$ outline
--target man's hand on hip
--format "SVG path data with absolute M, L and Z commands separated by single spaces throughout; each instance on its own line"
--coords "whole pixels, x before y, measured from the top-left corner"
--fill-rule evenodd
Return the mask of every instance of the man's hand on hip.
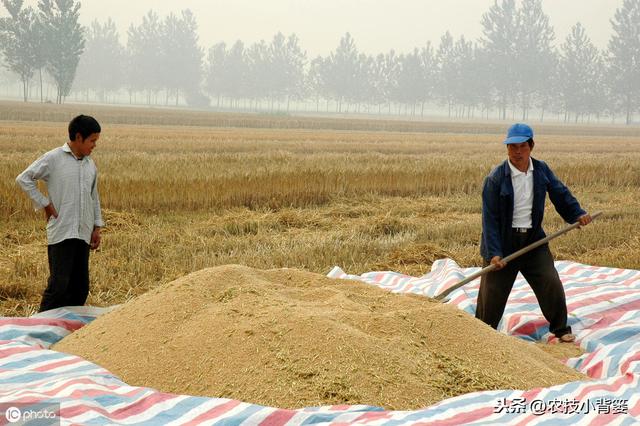
M 51 203 L 45 207 L 44 208 L 46 220 L 49 221 L 49 220 L 53 215 L 54 219 L 58 217 L 58 213 L 52 203 Z

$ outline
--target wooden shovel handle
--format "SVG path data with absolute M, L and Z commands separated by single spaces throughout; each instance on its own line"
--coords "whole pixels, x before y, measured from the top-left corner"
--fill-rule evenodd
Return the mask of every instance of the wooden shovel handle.
M 556 232 L 525 247 L 513 253 L 502 259 L 505 264 L 528 252 L 552 240 L 557 237 L 566 233 L 580 226 L 580 222 L 576 222 Z M 485 274 L 494 270 L 496 266 L 491 264 L 481 270 L 467 277 L 434 297 L 437 300 L 441 300 L 460 287 L 468 283 Z M 594 219 L 601 215 L 602 211 L 599 211 L 591 214 L 591 218 Z

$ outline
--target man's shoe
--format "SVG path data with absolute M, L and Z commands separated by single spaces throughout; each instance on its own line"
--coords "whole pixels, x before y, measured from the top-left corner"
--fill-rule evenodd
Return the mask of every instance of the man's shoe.
M 571 343 L 575 341 L 575 335 L 571 333 L 567 333 L 559 337 L 560 342 L 563 343 Z

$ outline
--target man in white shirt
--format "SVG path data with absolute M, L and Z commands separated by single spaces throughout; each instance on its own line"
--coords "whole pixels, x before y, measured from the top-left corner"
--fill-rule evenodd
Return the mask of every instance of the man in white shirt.
M 547 164 L 531 157 L 531 152 L 534 146 L 533 131 L 527 124 L 517 123 L 510 127 L 506 139 L 508 159 L 493 169 L 484 182 L 482 197 L 483 202 L 481 252 L 485 265 L 494 264 L 496 269 L 482 277 L 475 316 L 496 329 L 500 321 L 517 274 L 521 272 L 533 290 L 544 316 L 549 322 L 549 330 L 562 342 L 573 342 L 575 337 L 567 323 L 567 306 L 563 287 L 554 265 L 553 257 L 547 243 L 506 264 L 502 259 L 527 245 L 546 237 L 542 225 L 545 202 L 547 193 L 559 215 L 568 223 L 580 222 L 583 226 L 589 224 L 591 219 L 565 185 L 556 177 Z
M 69 141 L 62 146 L 47 152 L 34 162 L 15 179 L 18 184 L 32 200 L 36 210 L 43 209 L 47 222 L 48 255 L 50 274 L 47 287 L 44 292 L 39 311 L 43 311 L 64 306 L 82 306 L 86 301 L 89 290 L 89 250 L 98 248 L 101 241 L 101 229 L 104 225 L 102 218 L 97 183 L 97 169 L 90 155 L 100 136 L 101 129 L 99 124 L 93 117 L 81 115 L 71 120 L 68 127 Z M 47 187 L 48 197 L 42 194 L 37 187 L 37 180 L 45 181 Z

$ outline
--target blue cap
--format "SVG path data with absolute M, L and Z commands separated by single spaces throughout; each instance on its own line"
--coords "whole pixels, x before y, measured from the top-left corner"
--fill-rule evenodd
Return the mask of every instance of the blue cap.
M 529 125 L 521 123 L 516 123 L 511 126 L 508 130 L 507 137 L 504 142 L 504 144 L 509 144 L 520 143 L 525 142 L 533 138 L 533 130 Z

